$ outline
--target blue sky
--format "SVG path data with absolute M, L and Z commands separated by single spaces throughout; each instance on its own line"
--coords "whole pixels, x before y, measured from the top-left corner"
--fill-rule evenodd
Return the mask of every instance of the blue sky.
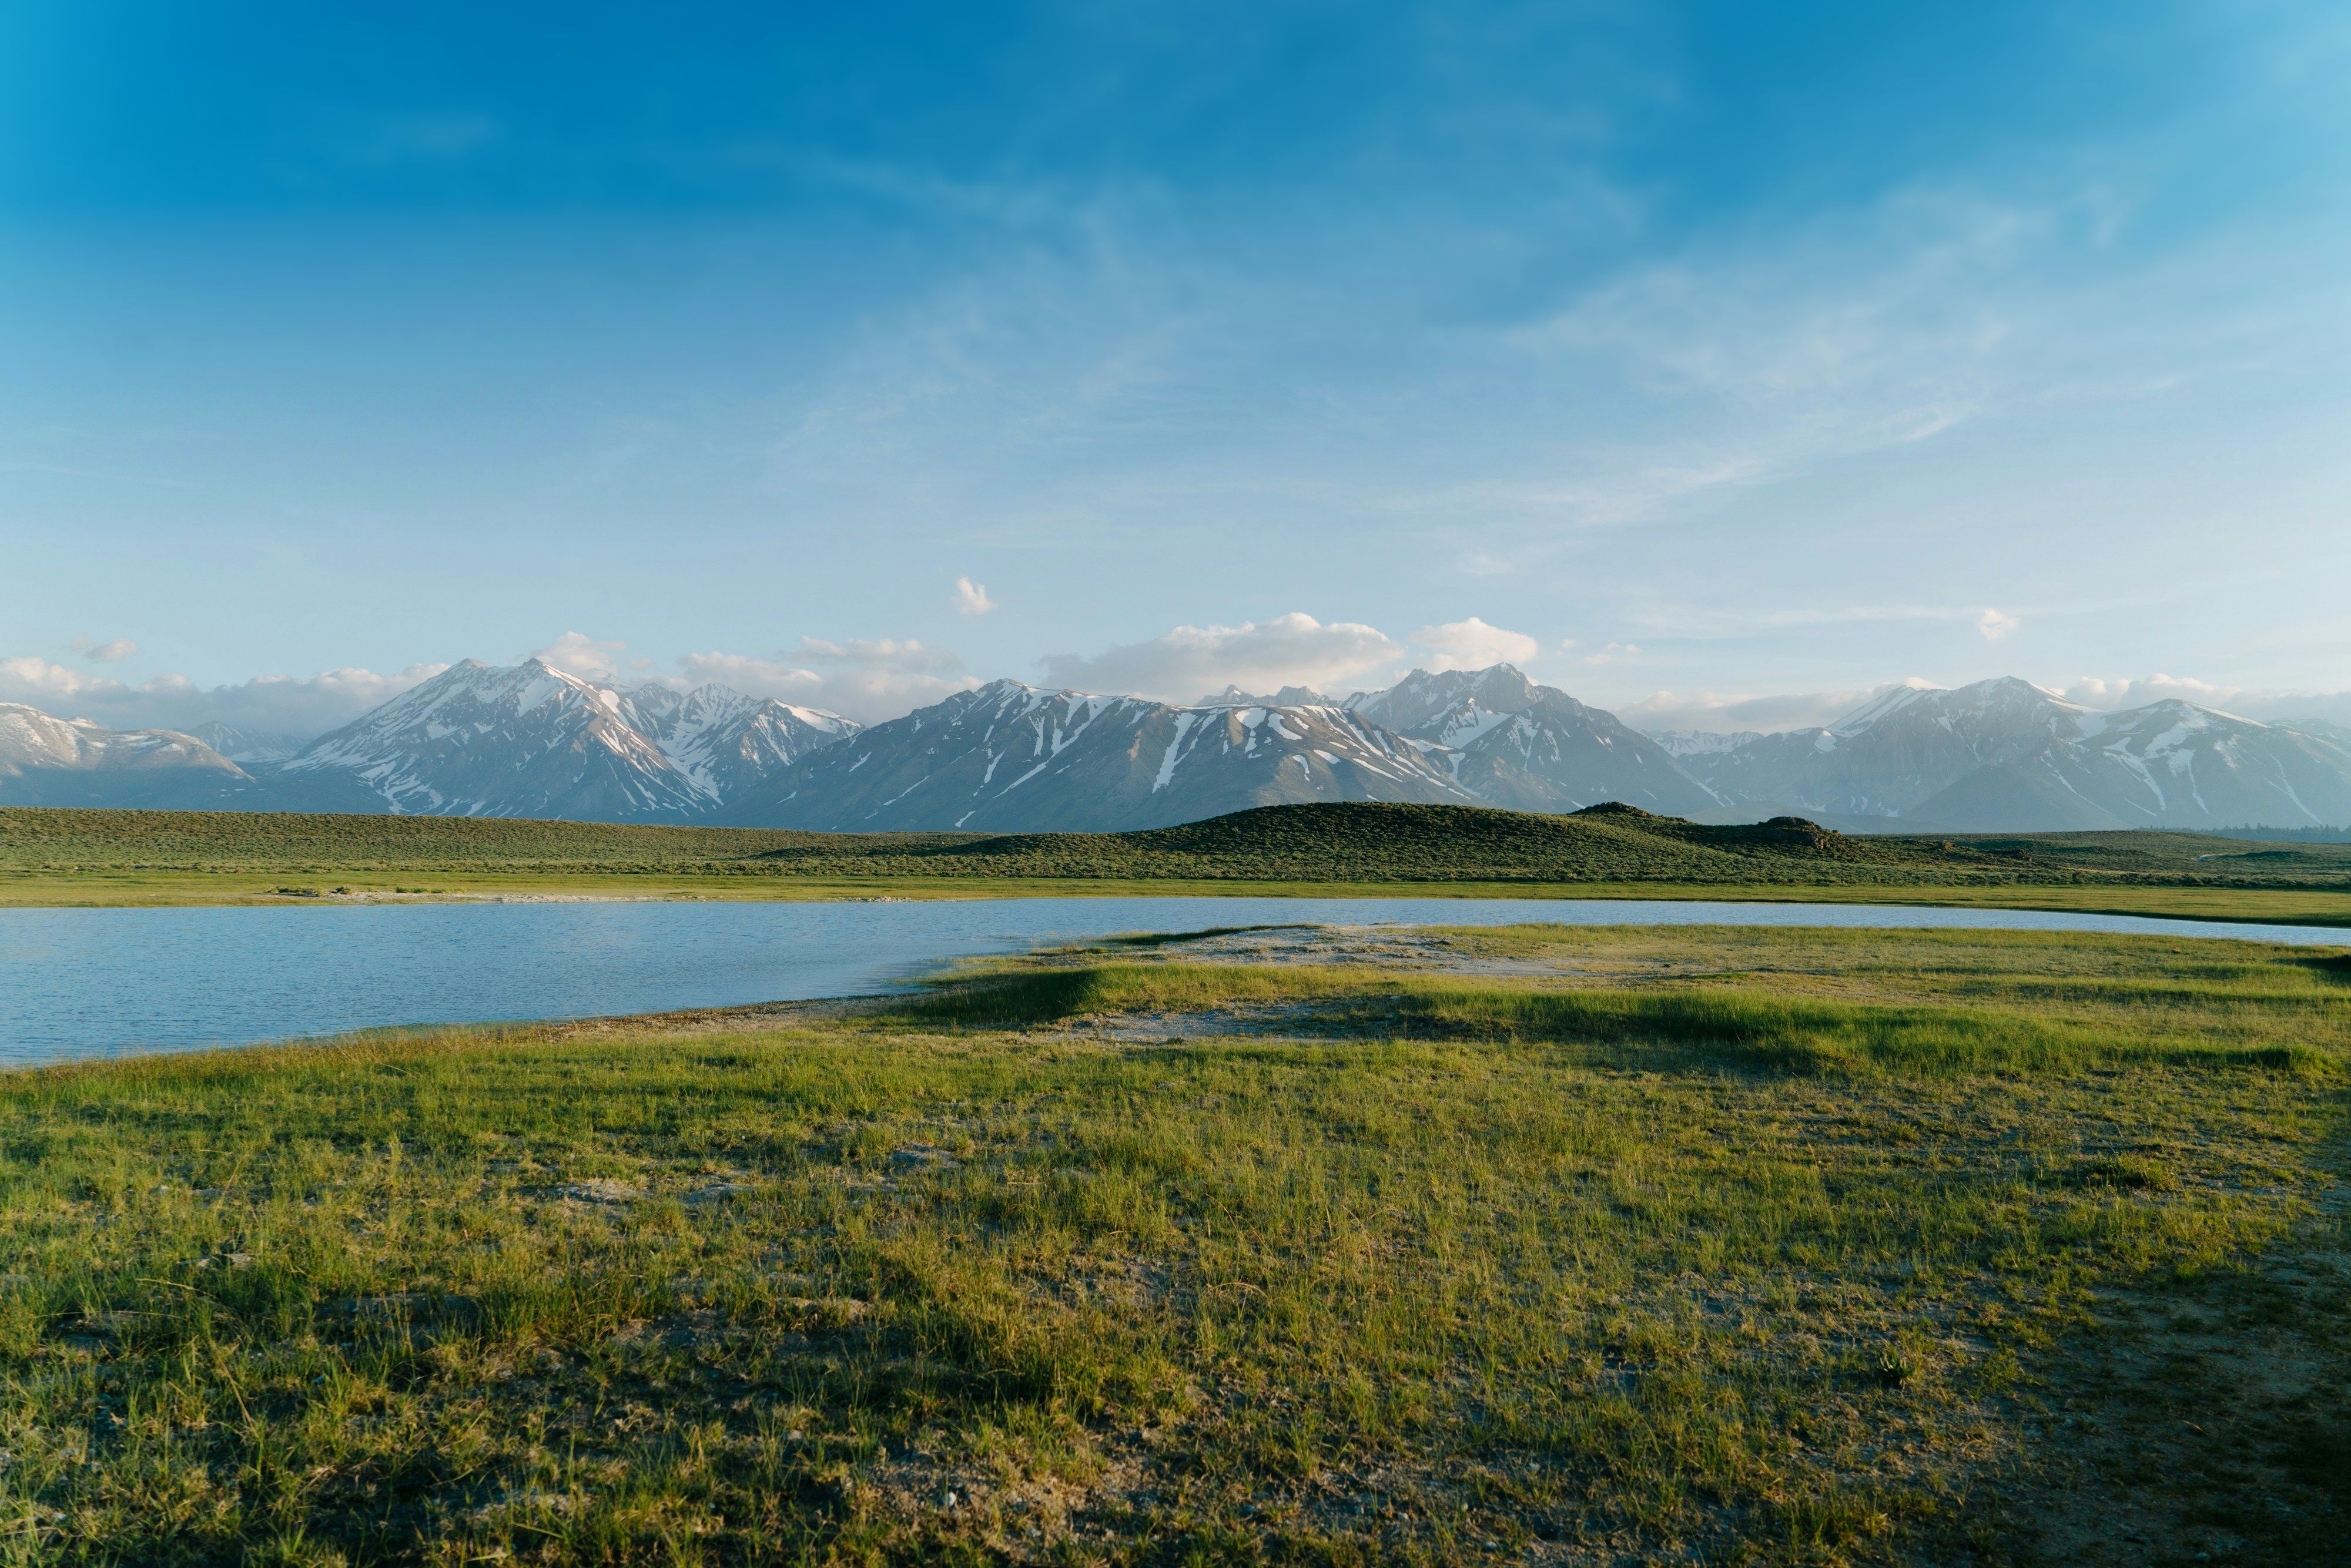
M 2253 708 L 2351 680 L 2351 12 L 2328 5 L 956 6 L 755 7 L 113 5 L 83 2 L 0 12 L 0 695 L 103 717 L 323 725 L 440 662 L 540 651 L 626 678 L 715 676 L 876 717 L 998 674 L 1174 695 L 1299 679 L 1344 690 L 1422 664 L 1510 658 L 1580 695 L 1670 723 L 1792 723 L 1887 681 L 2019 674 L 2104 703 L 2180 691 Z

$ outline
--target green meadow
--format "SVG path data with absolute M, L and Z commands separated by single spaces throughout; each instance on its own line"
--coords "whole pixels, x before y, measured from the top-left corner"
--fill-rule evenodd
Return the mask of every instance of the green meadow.
M 355 899 L 537 898 L 940 898 L 1192 894 L 1680 897 L 1963 904 L 2293 923 L 2351 925 L 2351 844 L 2262 842 L 2171 832 L 1906 838 L 1842 836 L 1795 820 L 1715 828 L 1611 806 L 1558 817 L 1464 808 L 1356 803 L 1265 808 L 1177 827 L 1111 834 L 831 834 L 782 831 L 440 818 L 0 809 L 0 905 L 307 903 Z
M 20 1071 L 0 1080 L 0 1552 L 22 1563 L 2310 1563 L 2332 1559 L 2351 1517 L 2351 1282 L 2343 1222 L 2351 956 L 2260 944 L 2056 934 L 1528 928 L 1433 933 L 1375 949 L 1271 935 L 1107 944 L 971 970 L 905 998 L 537 1028 L 433 1032 Z

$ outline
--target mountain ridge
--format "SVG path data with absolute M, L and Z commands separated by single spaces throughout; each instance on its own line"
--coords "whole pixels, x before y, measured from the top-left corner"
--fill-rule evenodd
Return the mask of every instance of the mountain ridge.
M 1883 818 L 1915 831 L 2058 831 L 2162 827 L 2206 830 L 2241 823 L 2289 827 L 2351 822 L 2351 749 L 2323 736 L 2168 698 L 2125 710 L 2095 711 L 2012 676 L 1949 689 L 1907 685 L 1882 693 L 1830 726 L 1763 736 L 1729 748 L 1683 752 L 1681 764 L 1729 801 L 1775 800 L 1798 810 L 1847 818 Z
M 1337 700 L 1299 685 L 1259 697 L 1233 687 L 1195 705 L 996 682 L 869 728 L 833 714 L 711 686 L 610 685 L 532 660 L 504 667 L 466 660 L 307 746 L 211 724 L 202 733 L 112 730 L 20 705 L 0 705 L 0 803 L 444 814 L 805 827 L 841 831 L 1125 831 L 1274 804 L 1353 800 L 1488 806 L 1559 814 L 1613 800 L 1708 823 L 1795 814 L 1865 833 L 2333 828 L 2351 822 L 2351 734 L 2322 725 L 2266 723 L 2173 699 L 2102 713 L 2011 676 L 1944 690 L 1915 682 L 1884 690 L 1829 725 L 1771 734 L 1648 736 L 1510 665 L 1409 674 L 1390 686 Z
M 193 735 L 172 729 L 111 730 L 87 719 L 57 717 L 25 704 L 0 703 L 0 804 L 73 806 L 131 804 L 144 809 L 175 809 L 203 803 L 234 783 L 251 781 L 245 770 Z
M 1477 800 L 1411 744 L 1330 706 L 1176 706 L 1144 698 L 1046 690 L 1003 679 L 878 726 L 793 767 L 716 817 L 723 824 L 834 831 L 1119 831 L 1195 820 L 1248 807 L 1319 800 L 1374 800 L 1472 804 Z

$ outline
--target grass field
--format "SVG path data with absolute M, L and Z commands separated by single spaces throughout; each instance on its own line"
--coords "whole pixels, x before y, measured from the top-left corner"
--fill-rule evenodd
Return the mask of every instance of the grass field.
M 0 1548 L 18 1561 L 429 1563 L 2309 1563 L 2330 1560 L 2351 1517 L 2351 1297 L 2343 1207 L 2351 956 L 2252 944 L 2046 934 L 1525 928 L 1347 938 L 1307 931 L 1118 943 L 1004 965 L 898 1002 L 397 1038 L 46 1070 L 0 1077 Z
M 458 819 L 0 809 L 0 904 L 266 903 L 346 898 L 551 897 L 758 898 L 952 897 L 1179 893 L 1741 897 L 1966 903 L 2320 924 L 2351 924 L 2351 845 L 2259 843 L 2186 834 L 2130 833 L 1927 840 L 1843 837 L 1792 821 L 1711 828 L 1612 808 L 1562 817 L 1436 807 L 1325 805 L 1267 809 L 1174 828 L 1123 834 L 871 835 Z

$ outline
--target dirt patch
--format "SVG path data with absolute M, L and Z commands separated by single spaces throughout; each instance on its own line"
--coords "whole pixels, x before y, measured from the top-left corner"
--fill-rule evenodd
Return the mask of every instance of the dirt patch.
M 2016 1537 L 2045 1563 L 2090 1565 L 2226 1563 L 2288 1565 L 2345 1561 L 2344 1535 L 2351 1526 L 2351 1238 L 2345 1189 L 2335 1188 L 2313 1223 L 2249 1267 L 2167 1287 L 2103 1293 L 2095 1307 L 2100 1327 L 2068 1344 L 2032 1400 L 2028 1473 L 2008 1488 L 2007 1519 Z
M 768 1030 L 780 1028 L 809 1027 L 871 1015 L 896 1004 L 901 998 L 875 996 L 779 1001 L 729 1008 L 685 1009 L 663 1013 L 608 1016 L 573 1020 L 545 1026 L 544 1034 L 556 1039 L 622 1035 L 633 1040 L 652 1036 L 694 1036 L 744 1030 Z
M 645 1195 L 642 1189 L 631 1184 L 613 1178 L 591 1178 L 566 1184 L 559 1189 L 559 1196 L 572 1202 L 606 1205 L 626 1204 L 643 1198 Z

